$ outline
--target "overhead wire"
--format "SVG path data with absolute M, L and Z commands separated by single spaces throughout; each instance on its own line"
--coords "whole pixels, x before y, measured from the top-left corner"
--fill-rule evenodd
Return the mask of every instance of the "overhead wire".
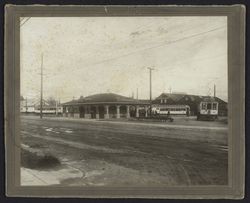
M 31 17 L 27 17 L 27 19 L 23 18 L 26 20 L 21 20 L 20 25 L 21 28 Z M 23 21 L 25 22 L 22 22 Z
M 87 67 L 97 65 L 111 61 L 115 60 L 132 55 L 137 53 L 142 52 L 153 49 L 165 46 L 176 43 L 182 41 L 192 38 L 198 37 L 199 36 L 205 34 L 222 29 L 226 27 L 227 26 L 221 26 L 210 30 L 198 33 L 181 38 L 175 40 L 162 42 L 161 44 L 154 46 L 150 47 L 135 51 L 130 52 L 116 57 L 111 58 L 96 62 L 96 63 L 89 64 L 84 66 L 85 67 Z M 64 71 L 60 73 L 64 73 L 67 71 Z M 80 69 L 76 69 L 74 71 L 78 70 Z
M 224 28 L 227 26 L 221 26 L 213 29 L 208 30 L 203 32 L 198 33 L 187 36 L 174 40 L 170 41 L 166 41 L 158 45 L 153 46 L 138 50 L 127 53 L 116 57 L 111 58 L 96 62 L 91 64 L 85 65 L 85 67 L 87 67 L 104 63 L 115 60 L 125 57 L 130 56 L 130 55 L 142 52 L 153 49 L 165 46 L 176 43 L 181 41 L 188 40 L 188 39 L 197 37 L 201 35 L 202 35 L 219 30 Z M 20 26 L 24 25 L 30 18 L 27 18 Z M 64 71 L 60 73 L 63 73 L 67 71 Z M 54 74 L 52 77 L 55 76 Z M 49 77 L 51 77 L 50 75 Z

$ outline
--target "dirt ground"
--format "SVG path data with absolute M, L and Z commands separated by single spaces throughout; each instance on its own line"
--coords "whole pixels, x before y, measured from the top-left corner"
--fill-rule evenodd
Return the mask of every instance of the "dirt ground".
M 68 166 L 82 172 L 83 176 L 79 177 L 70 176 L 60 177 L 59 184 L 64 185 L 127 186 L 131 185 L 136 186 L 168 186 L 191 185 L 222 185 L 227 184 L 228 153 L 227 140 L 227 125 L 222 122 L 195 121 L 192 117 L 188 120 L 179 119 L 180 127 L 178 127 L 178 119 L 176 119 L 173 125 L 166 123 L 149 123 L 137 121 L 137 122 L 90 121 L 49 118 L 40 119 L 36 117 L 25 116 L 21 118 L 21 137 L 22 143 L 34 149 L 44 151 L 51 154 L 60 160 L 62 168 L 58 167 L 50 170 L 59 171 Z M 39 172 L 44 170 L 39 168 L 34 172 L 39 176 Z M 198 127 L 203 125 L 203 129 Z

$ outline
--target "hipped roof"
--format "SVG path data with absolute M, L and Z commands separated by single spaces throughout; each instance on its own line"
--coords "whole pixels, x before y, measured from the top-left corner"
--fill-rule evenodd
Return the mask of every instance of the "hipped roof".
M 111 103 L 124 104 L 149 104 L 149 101 L 147 100 L 138 100 L 133 98 L 127 97 L 120 95 L 112 93 L 103 93 L 99 94 L 96 94 L 85 97 L 81 97 L 81 98 L 76 100 L 72 100 L 63 104 L 64 105 L 68 105 L 87 104 L 96 104 L 100 103 L 107 104 Z

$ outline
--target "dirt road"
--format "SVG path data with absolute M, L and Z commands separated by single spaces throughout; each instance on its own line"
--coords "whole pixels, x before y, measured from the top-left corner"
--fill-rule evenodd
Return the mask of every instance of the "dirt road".
M 69 185 L 109 185 L 126 186 L 130 185 L 147 186 L 154 186 L 199 185 L 220 185 L 227 184 L 227 159 L 228 161 L 227 134 L 226 125 L 221 127 L 211 128 L 186 127 L 168 127 L 163 124 L 157 125 L 150 124 L 114 122 L 90 121 L 84 121 L 78 122 L 74 120 L 56 119 L 42 119 L 31 117 L 21 117 L 21 133 L 22 143 L 34 148 L 44 150 L 59 158 L 63 166 L 67 165 L 81 171 L 84 176 L 75 178 L 65 178 L 60 180 L 60 184 Z

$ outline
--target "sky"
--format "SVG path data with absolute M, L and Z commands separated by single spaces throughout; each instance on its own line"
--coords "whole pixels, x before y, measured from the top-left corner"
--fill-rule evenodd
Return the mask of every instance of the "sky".
M 206 17 L 199 16 L 195 17 L 34 17 L 20 19 L 20 51 L 21 85 L 21 95 L 30 99 L 40 99 L 41 65 L 43 60 L 43 90 L 44 98 L 53 97 L 59 101 L 64 102 L 84 96 L 101 93 L 114 93 L 130 97 L 138 93 L 138 99 L 149 99 L 149 72 L 148 67 L 155 68 L 152 72 L 152 93 L 153 99 L 162 93 L 177 92 L 198 95 L 213 95 L 214 83 L 216 87 L 216 95 L 227 102 L 227 18 L 222 16 L 218 17 Z

